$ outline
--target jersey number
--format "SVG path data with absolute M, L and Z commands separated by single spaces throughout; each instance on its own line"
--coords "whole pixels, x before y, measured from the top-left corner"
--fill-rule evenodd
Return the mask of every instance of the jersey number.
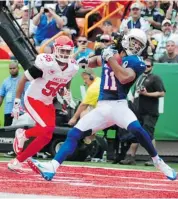
M 64 84 L 60 84 L 56 82 L 50 81 L 49 80 L 45 86 L 46 87 L 42 89 L 42 93 L 46 96 L 50 96 L 55 97 L 60 88 L 64 87 L 66 85 Z
M 105 79 L 104 90 L 110 90 L 114 91 L 117 90 L 115 78 L 113 70 L 112 72 L 109 72 L 109 70 L 105 70 Z M 109 87 L 109 82 L 111 82 L 110 86 Z

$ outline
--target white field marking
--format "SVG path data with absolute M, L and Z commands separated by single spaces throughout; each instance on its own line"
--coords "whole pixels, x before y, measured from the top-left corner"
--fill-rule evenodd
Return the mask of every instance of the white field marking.
M 167 179 L 163 179 L 147 178 L 142 178 L 130 176 L 131 177 L 120 176 L 106 175 L 102 174 L 104 175 L 100 174 L 94 174 L 96 178 L 97 177 L 112 178 L 123 179 L 121 178 L 126 179 L 140 180 L 151 181 L 158 181 L 162 182 L 164 181 L 169 183 L 169 182 L 171 183 L 172 181 Z M 91 173 L 78 173 L 70 172 L 67 174 L 76 175 L 92 176 L 94 175 Z M 34 175 L 32 174 L 29 175 L 29 173 L 28 176 L 35 176 L 40 177 L 40 173 L 39 175 L 35 174 Z M 25 173 L 17 173 L 17 175 L 26 175 L 27 173 L 23 172 Z M 65 173 L 66 175 L 66 172 L 58 171 L 57 174 L 58 174 L 62 173 L 61 174 Z M 60 176 L 58 175 L 54 178 L 58 178 L 59 177 L 60 179 Z M 177 185 L 178 181 L 174 181 Z M 3 169 L 5 168 L 1 166 L 0 169 L 2 168 Z M 133 170 L 136 171 L 141 171 L 139 170 Z M 29 170 L 33 172 L 30 168 Z M 95 168 L 94 166 L 93 168 Z M 159 173 L 161 173 L 160 171 Z
M 43 199 L 41 198 L 46 199 L 80 199 L 77 197 L 61 196 L 52 196 L 42 195 L 28 194 L 24 194 L 8 193 L 1 193 L 0 191 L 0 198 L 6 199 L 4 198 L 11 199 L 25 199 L 23 198 L 27 199 L 25 198 L 30 199 Z
M 134 182 L 120 182 L 118 181 L 114 183 L 119 185 L 99 185 L 98 181 L 97 183 L 93 180 L 90 182 L 85 182 L 85 179 L 56 179 L 56 178 L 51 181 L 51 182 L 55 184 L 60 183 L 60 182 L 63 183 L 67 183 L 71 185 L 78 185 L 82 184 L 82 186 L 85 186 L 85 184 L 91 185 L 102 186 L 121 187 L 119 186 L 123 184 L 128 184 L 128 188 L 130 184 L 131 185 L 137 185 L 154 186 L 163 186 L 171 188 L 175 188 L 175 184 L 154 184 L 150 183 Z M 7 178 L 6 182 L 26 182 L 30 183 L 28 182 L 43 183 L 41 182 L 45 183 L 49 183 L 48 181 L 44 180 L 41 178 L 37 178 L 36 180 L 32 180 L 26 179 L 28 180 L 18 179 L 10 179 L 8 180 Z M 4 179 L 0 179 L 0 182 L 4 182 Z
M 145 177 L 145 178 L 130 176 L 131 177 L 122 176 L 118 176 L 110 175 L 106 174 L 108 175 L 100 174 L 84 173 L 77 173 L 71 172 L 67 174 L 76 175 L 84 175 L 91 176 L 95 175 L 93 176 L 97 177 L 112 178 L 116 178 L 121 179 L 119 178 L 123 179 L 121 178 L 126 179 L 140 180 L 155 181 L 160 181 L 160 182 L 164 181 L 168 182 L 172 182 L 171 180 L 165 179 L 148 178 Z M 58 174 L 62 173 L 61 174 L 65 173 L 66 175 L 66 172 L 65 172 L 60 171 L 56 173 Z M 176 181 L 177 182 L 178 184 L 178 181 Z M 161 173 L 160 171 L 159 173 Z M 120 175 L 119 173 L 118 175 Z
M 178 193 L 178 191 L 174 190 L 164 189 L 165 190 L 161 189 L 157 189 L 159 188 L 153 189 L 155 188 L 141 187 L 135 187 L 123 186 L 119 186 L 103 185 L 91 184 L 87 183 L 89 184 L 85 183 L 70 183 L 70 185 L 77 186 L 83 186 L 99 188 L 104 188 L 119 189 L 117 188 L 123 189 L 127 189 L 127 190 L 131 189 L 136 190 L 134 189 L 141 190 L 145 190 L 150 191 L 148 190 L 153 191 L 159 191 L 163 192 L 161 191 L 170 192 L 174 192 Z
M 92 198 L 85 198 L 66 196 L 52 196 L 42 195 L 28 194 L 24 194 L 10 193 L 6 193 L 0 192 L 0 198 L 6 199 L 4 198 L 11 199 L 25 199 L 23 198 L 27 199 L 25 198 L 30 199 L 43 199 L 41 198 L 46 199 L 94 199 Z M 105 198 L 96 198 L 99 199 L 107 199 Z M 119 199 L 117 198 L 111 198 L 114 199 Z M 151 199 L 155 199 L 153 198 L 148 198 Z M 159 198 L 154 198 L 157 199 Z M 127 199 L 129 199 L 128 197 Z M 132 199 L 134 199 L 133 197 Z
M 20 182 L 31 183 L 29 182 L 34 183 L 50 183 L 57 184 L 60 182 L 58 181 L 53 180 L 51 181 L 47 181 L 41 178 L 42 179 L 31 180 L 27 179 L 27 180 L 18 179 L 17 181 L 17 179 L 11 180 L 4 180 L 7 182 L 17 182 L 15 183 Z M 73 180 L 69 181 L 70 180 L 66 181 L 64 179 L 64 181 L 61 180 L 61 182 L 71 182 Z M 0 182 L 4 182 L 3 178 L 1 181 L 0 179 Z M 78 183 L 80 183 L 79 181 Z

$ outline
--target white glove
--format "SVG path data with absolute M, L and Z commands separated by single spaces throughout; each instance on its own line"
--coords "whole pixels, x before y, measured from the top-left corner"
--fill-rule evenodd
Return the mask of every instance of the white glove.
M 12 111 L 12 115 L 11 113 L 12 117 L 14 117 L 14 119 L 18 120 L 20 112 L 20 110 L 21 100 L 17 98 L 15 98 L 14 103 L 14 105 Z
M 64 94 L 63 98 L 67 103 L 69 106 L 71 102 L 71 94 L 69 90 L 65 87 L 64 88 Z
M 115 53 L 116 55 L 117 51 L 112 50 L 114 49 L 107 48 L 103 50 L 102 54 L 102 58 L 106 61 L 110 60 L 108 59 L 114 56 Z

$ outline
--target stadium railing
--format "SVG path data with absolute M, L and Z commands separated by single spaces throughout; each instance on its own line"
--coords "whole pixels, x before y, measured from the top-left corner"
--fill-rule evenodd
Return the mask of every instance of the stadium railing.
M 87 38 L 89 32 L 90 32 L 94 29 L 99 26 L 105 21 L 109 19 L 113 16 L 118 13 L 123 13 L 124 9 L 124 6 L 122 4 L 118 3 L 116 3 L 117 7 L 113 12 L 110 12 L 109 9 L 109 2 L 105 3 L 103 3 L 88 13 L 86 14 L 85 18 L 84 33 Z M 102 7 L 104 9 L 104 13 L 103 14 L 102 19 L 95 24 L 89 28 L 88 27 L 88 23 L 86 23 L 88 20 L 89 16 L 90 16 L 95 13 L 99 11 Z

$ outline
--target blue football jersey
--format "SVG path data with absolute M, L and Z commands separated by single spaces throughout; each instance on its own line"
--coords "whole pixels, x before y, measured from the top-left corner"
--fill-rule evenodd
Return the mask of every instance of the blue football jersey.
M 136 74 L 136 76 L 135 80 L 126 84 L 121 84 L 119 80 L 116 78 L 112 69 L 107 63 L 102 60 L 102 67 L 101 82 L 100 89 L 99 100 L 117 100 L 126 99 L 127 97 L 127 95 L 131 87 L 139 76 L 145 71 L 146 67 L 146 66 L 144 62 L 141 57 L 134 55 L 130 55 L 132 56 L 126 56 L 122 58 L 122 67 L 128 68 L 132 68 Z

